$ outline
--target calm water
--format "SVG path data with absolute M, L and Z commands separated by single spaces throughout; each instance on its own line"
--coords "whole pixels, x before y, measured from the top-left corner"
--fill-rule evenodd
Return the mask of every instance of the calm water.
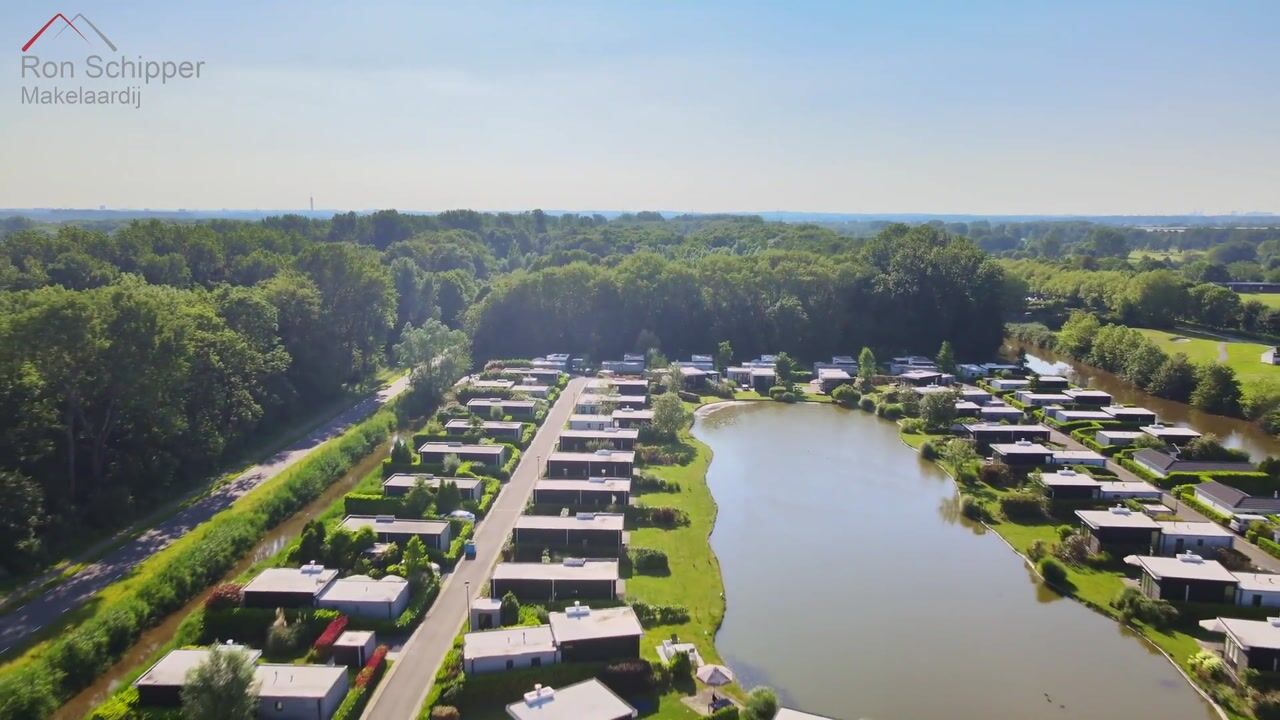
M 1228 446 L 1246 450 L 1256 462 L 1268 456 L 1280 456 L 1280 440 L 1264 432 L 1258 425 L 1238 419 L 1202 412 L 1185 404 L 1156 397 L 1143 392 L 1115 375 L 1074 361 L 1044 349 L 1026 347 L 1028 368 L 1039 373 L 1065 374 L 1078 384 L 1095 387 L 1112 394 L 1118 402 L 1145 407 L 1157 413 L 1162 422 L 1188 425 L 1202 432 L 1215 434 Z M 1011 354 L 1017 352 L 1017 345 L 1007 347 Z
M 775 687 L 790 705 L 847 720 L 1059 720 L 1206 719 L 1218 717 L 1163 657 L 1114 622 L 1040 588 L 1018 557 L 995 535 L 962 520 L 955 510 L 955 489 L 947 477 L 900 442 L 894 425 L 865 414 L 823 406 L 756 403 L 716 411 L 697 421 L 694 433 L 715 451 L 708 480 L 720 510 L 711 541 L 722 565 L 728 608 L 716 645 L 745 686 L 765 684 Z

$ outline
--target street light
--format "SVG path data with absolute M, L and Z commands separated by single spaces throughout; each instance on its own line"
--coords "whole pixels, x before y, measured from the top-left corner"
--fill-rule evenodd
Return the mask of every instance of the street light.
M 472 624 L 472 601 L 470 591 L 470 581 L 464 581 L 464 586 L 466 595 L 467 613 L 468 628 L 471 628 Z

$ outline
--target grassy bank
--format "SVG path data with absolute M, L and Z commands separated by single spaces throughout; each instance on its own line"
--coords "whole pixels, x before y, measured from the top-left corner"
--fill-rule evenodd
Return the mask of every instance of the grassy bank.
M 1168 354 L 1183 353 L 1193 362 L 1222 362 L 1233 369 L 1243 384 L 1258 381 L 1280 381 L 1280 366 L 1267 365 L 1260 362 L 1260 356 L 1269 346 L 1256 343 L 1227 341 L 1194 332 L 1169 332 L 1151 329 L 1139 328 L 1141 334 L 1151 340 L 1162 350 Z M 1226 349 L 1226 359 L 1221 358 L 1220 349 Z

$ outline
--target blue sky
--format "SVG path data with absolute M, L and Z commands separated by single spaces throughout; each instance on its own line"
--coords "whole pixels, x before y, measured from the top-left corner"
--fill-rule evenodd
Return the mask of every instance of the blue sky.
M 1274 41 L 1280 2 L 900 2 L 411 3 L 82 1 L 74 6 L 11 0 L 0 5 L 0 26 L 8 29 L 11 57 L 0 73 L 0 162 L 12 169 L 0 175 L 0 206 L 304 208 L 310 194 L 322 208 L 633 209 L 764 211 L 1036 213 L 1151 213 L 1280 211 L 1280 49 Z M 21 44 L 57 10 L 85 14 L 130 57 L 206 60 L 201 79 L 143 90 L 143 108 L 22 106 Z M 84 56 L 84 46 L 68 34 L 42 40 L 29 52 L 47 58 Z M 117 87 L 70 80 L 65 86 Z

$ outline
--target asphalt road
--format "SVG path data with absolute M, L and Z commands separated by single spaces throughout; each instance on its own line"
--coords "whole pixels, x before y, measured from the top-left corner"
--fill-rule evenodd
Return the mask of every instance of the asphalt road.
M 556 440 L 586 382 L 584 377 L 570 381 L 523 455 L 512 477 L 503 488 L 488 516 L 480 522 L 475 534 L 477 557 L 473 560 L 463 560 L 446 579 L 443 588 L 421 624 L 404 645 L 396 661 L 366 707 L 362 718 L 376 720 L 409 720 L 415 718 L 467 615 L 468 596 L 478 597 L 486 584 L 517 518 L 523 513 L 535 483 L 541 474 L 542 460 L 554 449 Z
M 26 643 L 29 636 L 64 614 L 81 606 L 106 586 L 132 571 L 136 566 L 194 528 L 230 506 L 239 498 L 304 458 L 325 442 L 341 434 L 354 424 L 364 419 L 408 387 L 407 374 L 375 394 L 350 407 L 303 438 L 171 516 L 155 527 L 130 540 L 19 608 L 0 618 L 0 656 Z

